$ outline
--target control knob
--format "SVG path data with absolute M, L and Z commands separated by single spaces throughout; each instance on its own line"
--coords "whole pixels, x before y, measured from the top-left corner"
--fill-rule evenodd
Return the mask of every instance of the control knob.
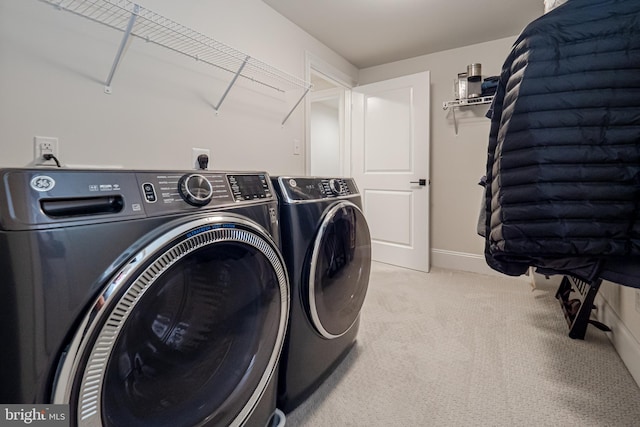
M 211 184 L 203 175 L 197 174 L 193 174 L 189 175 L 185 175 L 179 180 L 178 189 L 181 196 L 188 204 L 195 206 L 203 206 L 209 203 L 212 199 L 213 191 Z
M 342 187 L 339 181 L 339 180 L 334 179 L 330 179 L 329 182 L 329 188 L 332 193 L 336 195 L 340 195 L 341 193 Z

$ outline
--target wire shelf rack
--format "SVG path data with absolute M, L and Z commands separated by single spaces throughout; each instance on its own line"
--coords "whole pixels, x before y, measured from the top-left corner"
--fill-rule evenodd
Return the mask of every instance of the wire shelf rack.
M 491 103 L 494 97 L 493 95 L 491 96 L 487 96 L 474 98 L 462 99 L 450 101 L 443 102 L 443 109 L 446 110 L 451 107 L 458 107 L 479 105 Z
M 491 103 L 495 95 L 490 95 L 492 96 L 487 96 L 472 98 L 453 100 L 455 101 L 447 101 L 443 102 L 443 111 L 452 108 L 455 133 L 457 136 L 458 132 L 458 126 L 456 117 L 455 113 L 455 109 L 459 107 L 464 107 L 473 106 Z
M 128 0 L 39 0 L 57 8 L 123 32 L 124 36 L 105 85 L 105 93 L 111 93 L 111 82 L 130 36 L 158 45 L 206 64 L 231 73 L 233 77 L 225 92 L 214 109 L 218 110 L 229 91 L 239 77 L 265 86 L 282 93 L 292 90 L 300 90 L 304 92 L 282 123 L 283 125 L 311 88 L 311 83 L 287 73 L 221 42 L 167 18 Z

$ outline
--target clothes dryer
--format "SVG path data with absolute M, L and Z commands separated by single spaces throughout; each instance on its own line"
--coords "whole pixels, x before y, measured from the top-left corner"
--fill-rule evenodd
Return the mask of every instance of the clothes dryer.
M 277 366 L 285 335 L 289 308 L 289 281 L 279 248 L 277 202 L 267 173 L 35 169 L 0 169 L 0 340 L 5 350 L 0 355 L 0 404 L 68 403 L 71 426 L 265 426 L 275 410 Z
M 371 265 L 371 240 L 367 222 L 361 210 L 362 200 L 353 179 L 296 177 L 274 177 L 273 181 L 280 203 L 282 248 L 291 283 L 291 314 L 281 362 L 277 407 L 288 413 L 309 396 L 329 376 L 348 353 L 355 342 L 359 327 L 360 313 L 368 287 Z

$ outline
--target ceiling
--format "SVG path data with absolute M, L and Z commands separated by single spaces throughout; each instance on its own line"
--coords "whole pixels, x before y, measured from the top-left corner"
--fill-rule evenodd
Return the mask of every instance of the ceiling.
M 360 69 L 436 52 L 517 35 L 530 22 L 543 14 L 544 7 L 543 0 L 302 0 L 262 0 L 268 5 L 339 54 Z

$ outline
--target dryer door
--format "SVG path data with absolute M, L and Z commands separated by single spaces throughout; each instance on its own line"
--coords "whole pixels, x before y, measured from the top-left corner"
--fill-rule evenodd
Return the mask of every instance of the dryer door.
M 371 240 L 368 226 L 362 211 L 354 204 L 348 201 L 342 201 L 331 206 L 324 214 L 321 225 L 315 239 L 310 266 L 308 297 L 309 310 L 312 322 L 319 334 L 328 339 L 336 338 L 345 334 L 357 320 L 367 292 L 371 265 Z
M 289 306 L 288 282 L 282 258 L 270 236 L 256 224 L 230 213 L 191 221 L 162 235 L 138 253 L 108 283 L 83 322 L 69 347 L 54 388 L 54 403 L 70 403 L 72 425 L 85 426 L 232 426 L 241 425 L 251 413 L 274 374 L 286 329 Z

